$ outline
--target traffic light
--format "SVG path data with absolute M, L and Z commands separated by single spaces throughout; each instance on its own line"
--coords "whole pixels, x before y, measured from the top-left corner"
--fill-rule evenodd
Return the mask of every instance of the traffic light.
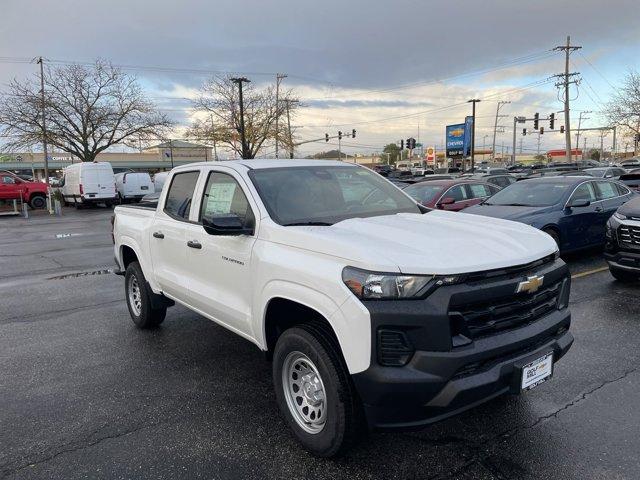
M 635 135 L 635 140 L 636 142 L 640 142 L 640 133 L 639 133 Z
M 527 134 L 527 128 L 523 128 L 522 133 L 523 136 L 526 136 Z
M 555 119 L 555 113 L 551 113 L 549 118 L 550 122 L 550 130 L 552 130 L 554 129 Z
M 415 138 L 411 138 L 411 148 L 414 149 L 416 148 L 416 140 Z
M 356 130 L 354 129 L 352 129 L 352 138 L 355 138 L 356 136 Z
M 403 150 L 404 148 L 404 140 L 401 139 L 400 142 L 400 150 Z
M 406 147 L 407 149 L 411 149 L 412 148 L 411 145 L 411 138 L 408 138 L 406 141 Z
M 329 134 L 327 133 L 325 133 L 325 142 L 328 142 L 329 140 Z
M 561 127 L 560 125 L 560 133 L 564 133 L 565 132 L 565 128 L 563 124 Z
M 539 113 L 535 113 L 534 116 L 534 130 L 537 130 L 539 127 Z
M 342 138 L 342 131 L 338 131 L 338 139 L 341 140 Z
M 540 127 L 539 132 L 540 134 L 544 134 L 544 127 Z

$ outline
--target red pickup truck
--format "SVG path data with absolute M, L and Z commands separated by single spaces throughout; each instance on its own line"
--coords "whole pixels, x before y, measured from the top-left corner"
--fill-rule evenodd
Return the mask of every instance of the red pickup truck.
M 6 200 L 21 199 L 29 204 L 32 209 L 46 208 L 47 184 L 40 182 L 26 181 L 10 172 L 4 171 L 0 171 L 0 200 Z

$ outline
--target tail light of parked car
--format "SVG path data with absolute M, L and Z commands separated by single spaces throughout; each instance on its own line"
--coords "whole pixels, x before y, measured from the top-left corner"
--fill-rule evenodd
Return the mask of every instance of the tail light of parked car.
M 112 215 L 110 219 L 111 227 L 111 236 L 113 244 L 115 244 L 114 229 L 115 219 L 115 215 Z
M 84 193 L 83 185 L 81 184 L 79 184 L 79 189 L 80 195 L 83 195 Z

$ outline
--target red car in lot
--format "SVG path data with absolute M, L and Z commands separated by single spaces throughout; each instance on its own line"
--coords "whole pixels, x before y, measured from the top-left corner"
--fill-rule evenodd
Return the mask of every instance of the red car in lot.
M 0 200 L 6 200 L 21 199 L 29 204 L 33 209 L 45 208 L 46 204 L 47 189 L 47 185 L 41 182 L 27 181 L 10 172 L 0 171 Z
M 427 207 L 453 211 L 458 211 L 470 206 L 478 204 L 501 189 L 497 186 L 484 182 L 475 180 L 457 179 L 445 180 L 428 180 L 410 185 L 403 190 L 421 204 Z

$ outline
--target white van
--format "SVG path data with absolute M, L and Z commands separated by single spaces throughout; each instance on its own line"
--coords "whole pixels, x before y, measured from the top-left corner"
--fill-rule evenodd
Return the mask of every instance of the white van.
M 116 188 L 118 197 L 120 203 L 125 203 L 131 201 L 140 201 L 141 198 L 154 191 L 154 186 L 149 174 L 145 172 L 123 172 L 115 175 Z
M 159 172 L 154 175 L 154 176 L 153 180 L 155 188 L 155 192 L 161 192 L 165 182 L 170 172 Z
M 107 162 L 81 162 L 69 166 L 64 169 L 63 177 L 59 186 L 63 196 L 65 205 L 73 205 L 78 208 L 88 204 L 93 204 L 102 203 L 109 207 L 113 206 L 116 202 L 116 197 L 115 176 L 111 164 Z
M 396 165 L 396 170 L 401 171 L 410 171 L 413 165 L 412 162 L 406 161 L 402 161 L 400 162 L 396 162 L 395 167 Z

